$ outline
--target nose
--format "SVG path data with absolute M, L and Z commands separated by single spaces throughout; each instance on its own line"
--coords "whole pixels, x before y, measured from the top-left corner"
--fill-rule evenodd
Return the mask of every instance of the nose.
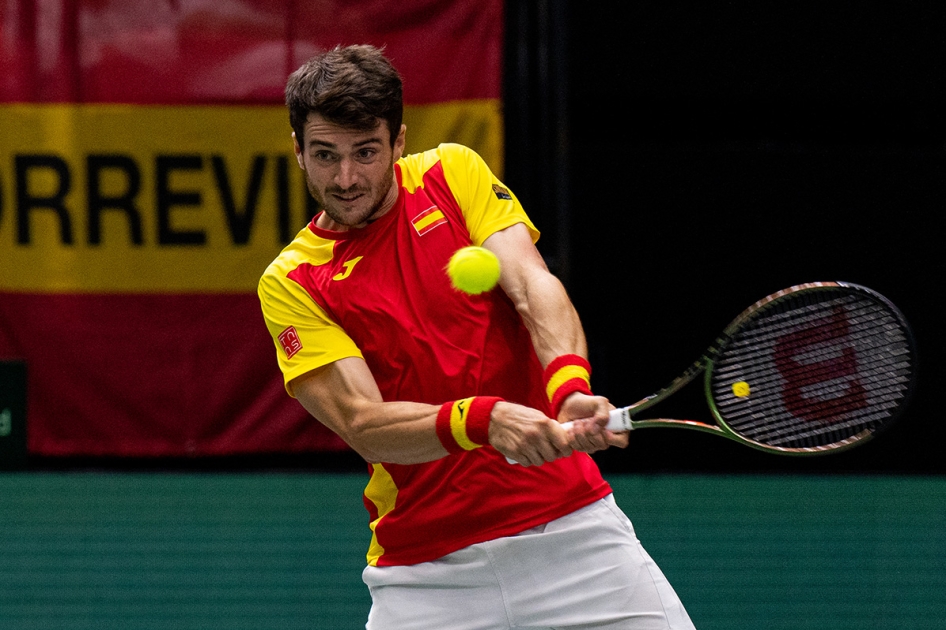
M 348 158 L 342 158 L 339 163 L 339 168 L 335 178 L 336 183 L 342 190 L 347 190 L 357 183 L 357 164 L 352 160 Z

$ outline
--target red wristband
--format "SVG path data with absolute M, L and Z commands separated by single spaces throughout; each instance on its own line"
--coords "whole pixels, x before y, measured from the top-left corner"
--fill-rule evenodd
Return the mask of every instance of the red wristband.
M 458 453 L 479 448 L 489 443 L 488 434 L 491 412 L 496 403 L 504 400 L 498 397 L 478 396 L 449 402 L 442 405 L 438 413 L 436 424 L 437 437 L 449 453 Z
M 546 387 L 546 393 L 552 409 L 552 417 L 557 417 L 564 401 L 570 394 L 577 392 L 591 395 L 590 382 L 591 367 L 587 360 L 578 355 L 568 354 L 557 357 L 551 361 L 544 371 L 544 380 Z

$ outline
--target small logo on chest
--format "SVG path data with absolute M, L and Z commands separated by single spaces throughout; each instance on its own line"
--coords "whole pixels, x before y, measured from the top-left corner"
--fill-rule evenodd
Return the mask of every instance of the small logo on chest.
M 342 280 L 348 277 L 351 273 L 355 266 L 364 256 L 359 256 L 343 263 L 344 271 L 340 272 L 331 278 L 336 281 Z
M 435 206 L 432 206 L 420 213 L 411 220 L 412 225 L 419 236 L 422 236 L 438 226 L 448 223 L 447 219 L 442 211 Z

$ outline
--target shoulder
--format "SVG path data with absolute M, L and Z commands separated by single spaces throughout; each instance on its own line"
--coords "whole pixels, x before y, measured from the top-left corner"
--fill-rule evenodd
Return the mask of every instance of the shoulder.
M 292 272 L 304 264 L 316 266 L 328 263 L 332 260 L 334 245 L 334 241 L 326 239 L 317 235 L 307 226 L 299 232 L 296 236 L 267 267 L 260 280 L 258 290 L 261 294 L 274 291 L 279 287 L 290 282 L 289 277 Z
M 442 143 L 435 148 L 425 151 L 404 156 L 399 161 L 405 180 L 422 177 L 433 168 L 438 165 L 445 171 L 467 171 L 471 169 L 489 169 L 482 157 L 472 149 L 464 145 L 453 143 Z
M 489 170 L 485 160 L 474 150 L 464 145 L 453 143 L 442 143 L 437 149 L 445 168 L 460 168 L 465 170 L 471 168 L 481 168 Z
M 402 157 L 400 161 L 403 163 L 416 164 L 425 164 L 429 165 L 445 159 L 465 159 L 477 161 L 483 161 L 477 152 L 464 145 L 456 143 L 441 143 L 437 147 L 420 152 L 409 154 Z

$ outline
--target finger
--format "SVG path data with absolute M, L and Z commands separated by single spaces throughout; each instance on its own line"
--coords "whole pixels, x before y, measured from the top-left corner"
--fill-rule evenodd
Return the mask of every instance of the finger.
M 535 466 L 540 466 L 550 460 L 543 454 L 543 449 L 537 448 L 532 450 L 529 459 L 530 465 Z
M 588 434 L 586 426 L 587 419 L 582 419 L 580 420 L 576 420 L 569 423 L 569 443 L 577 450 L 583 451 L 587 449 L 588 445 Z
M 572 432 L 573 442 L 576 438 L 578 441 L 591 440 L 595 439 L 595 436 L 604 435 L 606 428 L 600 424 L 598 420 L 594 418 L 585 418 L 579 421 L 574 421 Z
M 549 431 L 542 435 L 537 435 L 523 453 L 527 465 L 541 465 L 570 455 L 574 452 L 569 439 L 569 433 L 555 422 L 550 422 Z
M 587 453 L 593 453 L 608 447 L 604 434 L 600 432 L 599 427 L 592 422 L 593 428 L 576 433 L 573 445 L 573 449 Z
M 543 459 L 542 463 L 551 462 L 571 454 L 572 450 L 567 441 L 563 441 L 560 446 L 550 441 L 541 443 L 538 448 L 538 454 Z
M 615 446 L 619 448 L 626 448 L 629 444 L 629 432 L 614 432 L 608 431 L 607 442 L 609 446 Z

